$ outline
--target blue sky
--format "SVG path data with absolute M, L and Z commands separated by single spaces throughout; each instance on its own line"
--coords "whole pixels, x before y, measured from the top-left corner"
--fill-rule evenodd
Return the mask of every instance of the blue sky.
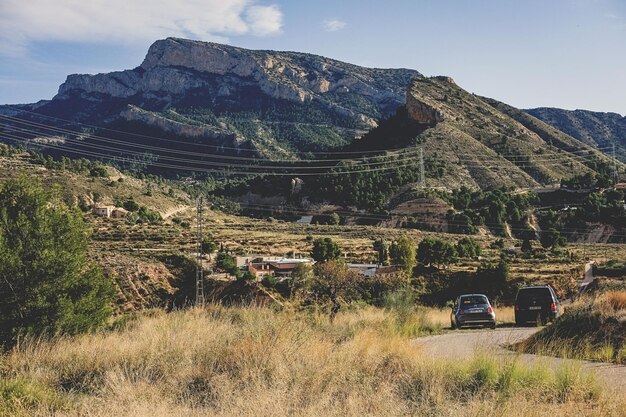
M 52 98 L 67 74 L 107 72 L 139 66 L 152 40 L 172 36 L 217 41 L 254 49 L 294 50 L 319 54 L 365 66 L 414 68 L 426 75 L 449 75 L 468 91 L 498 99 L 521 108 L 545 106 L 626 113 L 626 0 L 400 0 L 396 1 L 346 0 L 342 1 L 232 0 L 54 0 L 0 0 L 0 103 L 20 103 Z

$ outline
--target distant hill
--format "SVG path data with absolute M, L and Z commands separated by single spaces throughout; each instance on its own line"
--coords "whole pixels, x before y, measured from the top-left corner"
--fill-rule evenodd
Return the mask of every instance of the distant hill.
M 616 113 L 595 112 L 584 110 L 576 110 L 572 111 L 555 108 L 538 108 L 526 110 L 526 112 L 575 138 L 588 145 L 595 147 L 604 149 L 609 154 L 613 145 L 616 145 L 616 154 L 622 161 L 626 161 L 626 116 L 622 116 Z

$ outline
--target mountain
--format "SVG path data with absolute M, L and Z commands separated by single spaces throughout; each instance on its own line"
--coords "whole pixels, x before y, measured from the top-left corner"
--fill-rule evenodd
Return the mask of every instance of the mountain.
M 226 45 L 172 38 L 154 42 L 141 65 L 135 69 L 96 75 L 70 75 L 52 100 L 28 105 L 0 107 L 1 137 L 36 146 L 56 156 L 65 155 L 107 159 L 116 158 L 117 166 L 172 176 L 185 175 L 189 170 L 242 173 L 275 171 L 292 176 L 281 182 L 263 179 L 253 188 L 258 193 L 290 195 L 292 178 L 300 175 L 313 202 L 326 199 L 339 192 L 362 197 L 342 203 L 358 207 L 376 193 L 375 208 L 380 209 L 401 193 L 412 188 L 421 178 L 421 167 L 416 146 L 421 148 L 426 185 L 451 189 L 462 186 L 484 189 L 503 187 L 530 188 L 553 184 L 578 174 L 605 174 L 610 161 L 606 155 L 520 110 L 497 101 L 468 93 L 448 77 L 425 77 L 415 70 L 366 68 L 306 53 L 249 50 Z M 238 182 L 234 194 L 248 191 L 250 183 Z M 337 156 L 324 158 L 325 151 L 349 160 L 338 164 Z M 358 176 L 344 174 L 356 168 L 362 173 Z M 339 175 L 325 175 L 336 167 Z
M 537 118 L 566 133 L 586 144 L 595 147 L 604 149 L 608 153 L 612 152 L 612 146 L 615 145 L 616 149 L 616 156 L 626 162 L 626 116 L 622 116 L 616 113 L 596 112 L 584 110 L 576 110 L 572 111 L 555 108 L 537 108 L 526 110 L 526 112 Z
M 365 68 L 310 54 L 291 52 L 256 51 L 219 44 L 172 38 L 154 42 L 141 65 L 135 69 L 96 75 L 70 75 L 52 100 L 21 107 L 27 110 L 72 121 L 171 138 L 181 141 L 200 142 L 249 151 L 265 158 L 294 157 L 300 152 L 333 149 L 344 146 L 394 112 L 404 101 L 405 92 L 412 79 L 421 76 L 417 71 L 405 69 L 381 69 Z

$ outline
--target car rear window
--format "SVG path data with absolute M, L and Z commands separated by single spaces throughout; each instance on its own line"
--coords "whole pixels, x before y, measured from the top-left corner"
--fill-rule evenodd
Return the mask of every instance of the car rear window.
M 552 294 L 548 288 L 527 288 L 525 289 L 520 289 L 517 296 L 517 300 L 520 301 L 536 299 L 552 299 Z
M 487 298 L 483 296 L 467 296 L 461 298 L 461 305 L 469 305 L 484 304 L 488 304 Z

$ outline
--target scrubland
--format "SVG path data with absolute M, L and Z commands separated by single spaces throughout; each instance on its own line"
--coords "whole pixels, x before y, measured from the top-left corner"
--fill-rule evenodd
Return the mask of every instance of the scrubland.
M 553 324 L 517 346 L 520 351 L 570 358 L 626 364 L 626 290 L 612 290 L 582 297 L 566 309 L 563 315 L 556 320 Z
M 575 367 L 528 366 L 514 356 L 496 357 L 478 354 L 470 360 L 439 360 L 428 357 L 411 339 L 440 331 L 442 324 L 436 321 L 443 314 L 420 310 L 407 313 L 369 307 L 342 310 L 332 323 L 321 313 L 254 307 L 228 308 L 211 305 L 206 307 L 169 313 L 152 311 L 120 317 L 107 331 L 72 338 L 60 337 L 50 340 L 25 340 L 0 358 L 0 416 L 283 416 L 421 415 L 444 416 L 533 416 L 546 415 L 623 416 L 624 402 L 603 392 L 592 376 Z

